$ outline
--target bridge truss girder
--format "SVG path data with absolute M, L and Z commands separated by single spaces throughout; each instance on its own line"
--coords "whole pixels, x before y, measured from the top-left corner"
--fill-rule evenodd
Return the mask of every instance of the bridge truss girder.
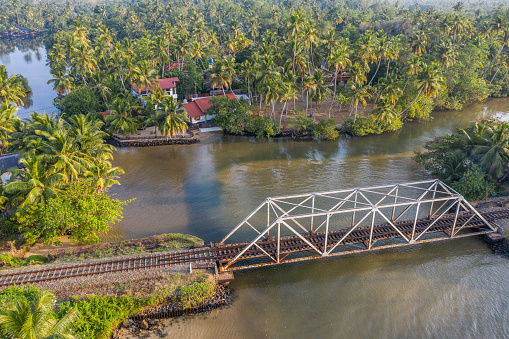
M 253 211 L 226 236 L 220 241 L 219 246 L 228 246 L 228 241 L 239 235 L 250 231 L 255 233 L 254 238 L 232 259 L 224 263 L 221 270 L 232 270 L 297 261 L 413 244 L 488 233 L 496 231 L 496 226 L 492 225 L 465 200 L 461 195 L 439 180 L 427 180 L 418 182 L 292 195 L 268 198 Z M 377 245 L 377 233 L 382 229 L 391 230 L 392 244 L 382 241 Z M 365 233 L 365 240 L 353 250 L 343 250 L 354 245 L 351 240 L 352 234 Z M 446 220 L 450 226 L 445 231 L 446 237 L 428 237 L 431 233 L 436 234 L 438 222 L 444 224 Z M 287 243 L 293 239 L 303 245 L 294 251 L 282 250 L 281 243 Z M 249 261 L 253 259 L 268 261 L 254 264 L 239 265 L 240 262 Z M 299 253 L 300 257 L 286 259 L 288 254 Z M 320 234 L 320 241 L 308 236 Z M 271 238 L 270 232 L 277 234 Z M 465 221 L 458 223 L 460 217 Z M 403 223 L 407 229 L 402 228 Z

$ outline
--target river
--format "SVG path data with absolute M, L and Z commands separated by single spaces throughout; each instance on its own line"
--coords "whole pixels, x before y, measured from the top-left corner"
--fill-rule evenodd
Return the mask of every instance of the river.
M 495 255 L 477 237 L 457 240 L 293 264 L 236 273 L 236 280 L 230 285 L 235 289 L 236 300 L 231 306 L 211 313 L 168 321 L 168 336 L 182 338 L 435 338 L 509 338 L 509 262 L 507 258 Z M 399 132 L 360 138 L 342 137 L 337 141 L 298 142 L 290 140 L 258 140 L 254 138 L 227 136 L 216 133 L 197 145 L 118 149 L 113 163 L 127 172 L 110 192 L 120 199 L 137 198 L 125 208 L 124 219 L 105 236 L 105 240 L 117 240 L 170 232 L 191 233 L 207 241 L 218 241 L 266 197 L 270 196 L 411 181 L 430 177 L 411 158 L 415 150 L 421 149 L 424 142 L 481 118 L 508 118 L 509 99 L 492 99 L 482 103 L 476 103 L 460 111 L 435 112 L 432 122 L 408 123 Z M 41 68 L 33 69 L 34 62 L 25 65 L 26 72 L 43 72 Z M 6 68 L 11 72 L 14 55 Z M 33 107 L 44 106 L 34 99 Z M 54 96 L 53 92 L 45 91 L 44 96 Z

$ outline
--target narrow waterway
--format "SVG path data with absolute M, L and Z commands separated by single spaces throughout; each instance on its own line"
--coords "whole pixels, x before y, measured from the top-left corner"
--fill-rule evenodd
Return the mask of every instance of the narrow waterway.
M 211 313 L 168 321 L 167 336 L 179 338 L 495 338 L 509 338 L 509 260 L 493 254 L 477 237 L 457 240 L 294 264 L 237 273 L 236 279 L 231 285 L 235 290 L 236 300 L 231 306 Z M 207 242 L 219 240 L 267 196 L 355 187 L 416 180 L 430 176 L 410 159 L 424 142 L 481 118 L 509 119 L 509 99 L 498 99 L 472 105 L 461 111 L 435 113 L 432 121 L 421 123 L 409 123 L 396 133 L 359 138 L 342 137 L 338 140 L 327 142 L 297 142 L 289 140 L 258 140 L 254 138 L 225 136 L 218 132 L 197 145 L 118 149 L 113 163 L 125 169 L 126 173 L 120 180 L 121 184 L 110 191 L 119 199 L 137 198 L 125 208 L 125 218 L 105 236 L 103 240 L 116 240 L 172 232 L 189 233 L 201 237 Z M 35 96 L 53 97 L 55 92 L 41 85 L 28 78 L 34 91 L 33 108 L 46 105 Z M 40 65 L 35 69 L 33 60 L 22 67 L 25 76 L 38 72 L 49 79 L 49 72 Z M 8 63 L 1 59 L 11 74 L 16 72 L 14 66 L 23 55 L 10 54 Z

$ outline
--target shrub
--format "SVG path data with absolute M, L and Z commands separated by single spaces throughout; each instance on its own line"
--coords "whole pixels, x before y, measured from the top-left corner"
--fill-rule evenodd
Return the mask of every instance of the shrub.
M 81 87 L 71 92 L 63 98 L 55 100 L 55 106 L 67 116 L 77 115 L 81 114 L 86 115 L 90 112 L 96 113 L 105 110 L 106 107 L 101 103 L 101 98 L 96 96 L 92 89 L 85 87 Z
M 338 138 L 339 137 L 339 133 L 337 130 L 335 121 L 331 118 L 327 118 L 329 119 L 324 119 L 320 120 L 317 124 L 314 125 L 313 134 L 315 139 L 333 140 Z
M 266 137 L 268 138 L 275 135 L 277 133 L 277 129 L 276 125 L 273 120 L 268 117 L 253 117 L 246 125 L 246 132 L 256 135 L 257 138 L 262 138 Z
M 79 300 L 75 298 L 70 302 L 66 302 L 60 305 L 59 315 L 64 314 L 68 312 L 75 307 L 80 313 L 82 317 L 80 322 L 76 325 L 76 333 L 82 338 L 107 338 L 112 330 L 122 321 L 135 313 L 147 304 L 146 300 L 137 299 L 127 296 L 98 296 L 92 295 L 86 300 Z
M 486 175 L 478 166 L 474 166 L 468 169 L 463 175 L 460 180 L 452 184 L 452 187 L 466 199 L 469 200 L 481 200 L 486 198 L 488 194 L 494 193 L 496 187 L 494 183 L 486 179 Z
M 346 119 L 343 125 L 343 129 L 348 133 L 354 135 L 360 136 L 364 136 L 370 134 L 380 134 L 384 132 L 384 129 L 382 125 L 376 122 L 370 117 L 358 117 L 355 123 L 354 123 L 352 118 Z
M 122 219 L 123 206 L 128 202 L 110 198 L 106 193 L 96 192 L 93 186 L 85 181 L 71 183 L 67 188 L 54 197 L 48 200 L 45 204 L 37 203 L 18 209 L 14 217 L 19 225 L 19 230 L 23 235 L 27 243 L 31 244 L 40 239 L 46 243 L 58 243 L 58 237 L 69 233 L 71 240 L 78 242 L 93 243 L 99 241 L 98 234 L 109 230 L 110 225 Z
M 181 286 L 179 290 L 179 298 L 182 303 L 184 308 L 188 308 L 190 307 L 199 305 L 209 298 L 214 294 L 215 290 L 215 284 L 210 280 L 203 276 L 204 277 L 200 277 L 190 284 Z

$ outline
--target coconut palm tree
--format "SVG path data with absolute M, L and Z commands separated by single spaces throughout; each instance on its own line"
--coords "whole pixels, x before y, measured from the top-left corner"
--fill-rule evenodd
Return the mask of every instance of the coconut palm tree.
M 505 122 L 493 123 L 487 121 L 478 127 L 468 132 L 463 131 L 467 141 L 471 148 L 471 153 L 478 162 L 481 168 L 496 179 L 502 178 L 507 171 L 507 165 L 509 162 L 509 124 Z
M 132 115 L 131 106 L 128 101 L 124 98 L 117 97 L 111 104 L 110 108 L 112 112 L 106 116 L 107 125 L 110 132 L 114 134 L 120 132 L 125 136 L 131 133 L 135 133 L 137 129 L 138 125 L 137 121 Z
M 62 69 L 59 68 L 51 71 L 52 77 L 53 78 L 46 82 L 49 84 L 53 83 L 53 88 L 57 93 L 59 95 L 65 95 L 69 94 L 71 90 L 75 88 L 74 82 L 74 78 Z
M 292 81 L 286 81 L 284 82 L 283 82 L 280 88 L 280 93 L 281 101 L 285 100 L 284 101 L 283 109 L 282 109 L 279 122 L 278 131 L 280 131 L 282 122 L 283 113 L 284 113 L 287 106 L 288 100 L 295 99 L 297 96 L 297 89 L 294 82 Z
M 353 123 L 355 124 L 357 116 L 358 105 L 361 104 L 365 108 L 367 104 L 367 100 L 370 96 L 369 92 L 368 92 L 367 88 L 357 83 L 354 83 L 350 85 L 351 96 L 350 95 L 352 109 L 349 115 L 351 115 L 353 109 L 355 112 Z
M 313 93 L 312 100 L 316 102 L 316 109 L 318 104 L 324 100 L 330 93 L 331 92 L 325 80 L 326 80 L 324 73 L 321 69 L 319 69 L 314 72 L 313 76 L 314 84 L 314 89 Z M 311 110 L 312 112 L 312 108 L 311 106 Z M 313 113 L 313 117 L 314 119 L 314 115 Z
M 17 119 L 19 120 L 16 116 L 17 107 L 10 104 L 10 102 L 2 103 L 0 107 L 0 134 L 1 146 L 0 150 L 2 154 L 8 146 L 9 134 L 14 131 L 14 125 Z
M 4 191 L 7 195 L 11 205 L 15 207 L 23 207 L 38 202 L 44 205 L 47 200 L 55 195 L 61 189 L 65 176 L 61 173 L 51 173 L 45 164 L 34 156 L 29 156 L 25 159 L 21 159 L 20 162 L 24 167 L 24 169 L 13 169 L 11 181 L 4 186 Z
M 392 120 L 398 118 L 400 113 L 396 110 L 394 105 L 386 101 L 382 106 L 378 108 L 372 113 L 374 117 L 374 119 L 373 120 L 378 122 L 382 124 L 390 124 Z
M 162 112 L 166 117 L 159 126 L 159 130 L 167 137 L 173 136 L 177 134 L 183 134 L 187 131 L 187 126 L 186 122 L 190 120 L 184 109 L 178 108 L 178 104 L 170 97 L 164 97 L 162 104 Z
M 439 64 L 433 63 L 427 66 L 422 74 L 422 79 L 418 83 L 418 88 L 419 90 L 417 95 L 410 105 L 404 109 L 402 113 L 404 113 L 415 103 L 423 92 L 427 97 L 435 97 L 446 85 L 446 80 L 442 73 Z
M 39 290 L 29 297 L 18 295 L 8 299 L 0 309 L 0 334 L 5 335 L 5 338 L 28 339 L 54 339 L 59 338 L 71 339 L 75 338 L 72 330 L 78 321 L 80 316 L 76 308 L 72 310 L 59 319 L 56 316 L 54 310 L 56 299 L 52 292 Z
M 336 96 L 337 80 L 338 72 L 342 71 L 341 72 L 341 76 L 347 67 L 351 66 L 351 61 L 349 58 L 349 54 L 347 45 L 343 43 L 338 46 L 332 50 L 328 63 L 330 68 L 331 66 L 334 71 L 334 83 L 333 98 L 330 105 L 329 110 L 329 118 L 332 106 L 335 101 Z
M 224 61 L 220 60 L 216 60 L 210 73 L 210 78 L 212 81 L 212 88 L 220 87 L 223 91 L 223 95 L 226 95 L 225 91 L 225 87 L 228 89 L 231 83 L 230 80 L 230 76 L 227 71 Z
M 95 164 L 85 173 L 85 177 L 89 178 L 93 186 L 97 187 L 97 191 L 101 192 L 114 185 L 120 185 L 117 179 L 120 175 L 126 173 L 121 168 L 117 167 L 113 167 L 109 161 L 102 161 Z
M 0 98 L 2 102 L 12 102 L 13 104 L 18 106 L 22 104 L 22 97 L 24 97 L 26 93 L 22 84 L 18 77 L 12 75 L 8 78 L 5 65 L 0 65 Z
M 308 75 L 304 78 L 302 85 L 303 90 L 306 92 L 306 116 L 308 112 L 309 101 L 309 97 L 310 93 L 312 95 L 315 89 L 316 85 L 316 84 L 313 77 L 314 76 Z

